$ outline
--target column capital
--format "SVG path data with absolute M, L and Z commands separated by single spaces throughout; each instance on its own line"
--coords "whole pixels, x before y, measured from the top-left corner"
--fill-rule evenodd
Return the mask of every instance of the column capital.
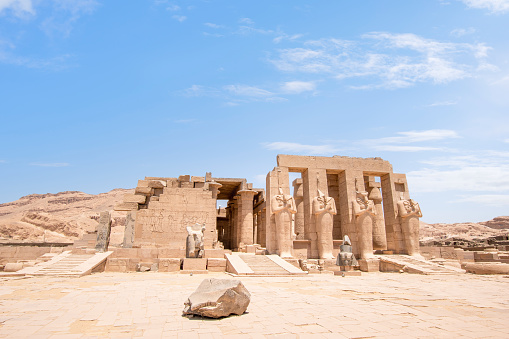
M 249 190 L 239 190 L 238 193 L 240 196 L 242 200 L 252 200 L 254 197 L 258 192 L 259 191 Z

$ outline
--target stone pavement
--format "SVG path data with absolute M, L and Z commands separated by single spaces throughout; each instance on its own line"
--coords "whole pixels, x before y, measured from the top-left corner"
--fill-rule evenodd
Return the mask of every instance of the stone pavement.
M 215 320 L 182 317 L 184 302 L 204 278 L 233 278 L 225 273 L 192 276 L 172 273 L 103 273 L 77 278 L 38 277 L 32 278 L 0 278 L 0 338 L 7 338 L 184 338 L 429 338 L 456 337 L 479 338 L 509 338 L 509 276 L 478 276 L 467 274 L 460 275 L 432 276 L 392 273 L 365 273 L 359 277 L 342 277 L 325 274 L 302 277 L 240 277 L 252 296 L 247 314 Z

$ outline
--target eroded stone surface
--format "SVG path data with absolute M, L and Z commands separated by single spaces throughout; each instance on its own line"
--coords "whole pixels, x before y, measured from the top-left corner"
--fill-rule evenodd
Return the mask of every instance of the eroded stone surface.
M 204 279 L 197 289 L 188 299 L 185 303 L 185 307 L 183 313 L 187 315 L 197 315 L 206 317 L 217 318 L 225 317 L 234 314 L 240 315 L 245 312 L 250 302 L 250 294 L 244 286 L 241 281 L 237 280 L 219 279 Z

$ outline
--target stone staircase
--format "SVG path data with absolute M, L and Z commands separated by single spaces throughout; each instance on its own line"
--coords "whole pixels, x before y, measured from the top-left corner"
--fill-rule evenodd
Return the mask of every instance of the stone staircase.
M 379 255 L 376 257 L 380 258 L 381 264 L 380 262 L 381 271 L 397 271 L 402 270 L 409 273 L 413 273 L 429 275 L 459 274 L 465 273 L 465 270 L 451 266 L 440 265 L 423 259 L 406 255 Z
M 17 272 L 26 275 L 30 275 L 39 276 L 43 275 L 52 276 L 56 276 L 79 277 L 84 275 L 91 274 L 93 270 L 106 261 L 107 257 L 113 253 L 112 251 L 103 253 L 85 254 L 74 254 L 70 251 L 65 251 L 48 261 L 32 267 L 25 268 Z
M 237 275 L 258 276 L 285 276 L 306 275 L 307 273 L 287 262 L 276 255 L 261 255 L 238 253 L 233 253 L 231 254 L 226 254 L 227 262 L 227 272 Z

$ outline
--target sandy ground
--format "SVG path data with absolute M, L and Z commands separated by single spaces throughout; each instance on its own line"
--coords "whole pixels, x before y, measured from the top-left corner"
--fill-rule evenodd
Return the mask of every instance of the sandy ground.
M 226 274 L 218 273 L 191 276 L 182 274 L 149 272 L 145 273 L 102 273 L 80 278 L 0 278 L 0 337 L 5 338 L 198 338 L 385 338 L 509 338 L 509 276 L 479 276 L 467 274 L 459 275 L 429 276 L 393 273 L 365 273 L 360 277 L 337 277 L 326 274 L 303 277 L 246 277 L 240 278 L 252 295 L 248 311 L 243 315 L 214 320 L 199 317 L 189 318 L 181 316 L 184 302 L 204 278 L 234 278 Z

